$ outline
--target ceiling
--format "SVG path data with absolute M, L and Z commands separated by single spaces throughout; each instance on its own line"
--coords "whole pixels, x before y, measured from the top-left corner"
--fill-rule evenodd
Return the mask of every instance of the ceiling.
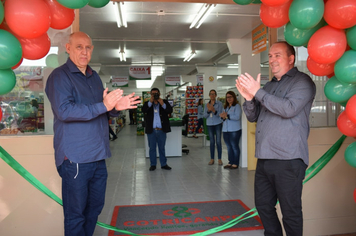
M 90 65 L 100 68 L 99 74 L 105 82 L 109 82 L 111 75 L 128 75 L 129 66 L 136 65 L 163 65 L 165 69 L 164 75 L 157 78 L 153 86 L 158 87 L 163 87 L 163 80 L 165 75 L 193 75 L 197 73 L 196 65 L 209 65 L 218 67 L 218 75 L 231 76 L 231 70 L 227 70 L 227 64 L 237 63 L 237 56 L 230 54 L 226 43 L 228 39 L 237 39 L 242 38 L 261 23 L 259 16 L 259 5 L 252 4 L 243 6 L 234 3 L 230 4 L 217 4 L 215 8 L 198 29 L 189 29 L 191 22 L 203 4 L 199 3 L 153 2 L 130 2 L 124 2 L 127 14 L 127 28 L 118 28 L 117 25 L 112 2 L 102 8 L 95 8 L 88 6 L 80 9 L 80 16 L 79 20 L 80 30 L 90 35 L 93 41 L 94 49 Z M 189 62 L 182 61 L 190 50 L 195 50 L 196 56 Z M 119 56 L 120 48 L 124 49 L 127 61 L 120 61 Z M 129 81 L 129 88 L 135 88 L 135 81 Z

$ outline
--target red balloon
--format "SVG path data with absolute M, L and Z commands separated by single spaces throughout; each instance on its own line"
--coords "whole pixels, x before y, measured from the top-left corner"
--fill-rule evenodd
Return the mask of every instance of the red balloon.
M 356 137 L 356 124 L 351 121 L 348 117 L 345 111 L 339 115 L 339 116 L 337 120 L 337 126 L 341 133 L 342 133 L 347 136 L 352 137 Z
M 321 28 L 314 33 L 311 37 L 308 43 L 308 47 L 307 47 L 310 58 L 314 60 L 315 62 L 324 64 L 328 64 L 336 62 L 343 54 L 345 51 L 347 43 L 346 35 L 344 30 L 336 29 L 328 25 Z
M 2 118 L 3 115 L 1 107 L 0 108 L 0 120 L 1 122 Z
M 18 37 L 17 37 L 21 44 L 23 52 L 23 58 L 31 60 L 37 60 L 42 58 L 47 55 L 50 49 L 51 43 L 51 42 L 46 32 L 45 34 L 44 34 L 37 38 L 29 39 Z
M 353 194 L 354 200 L 356 203 L 356 187 Z
M 262 3 L 269 6 L 279 6 L 284 4 L 290 0 L 261 0 Z
M 16 65 L 12 67 L 13 70 L 17 68 L 22 64 L 23 60 L 23 58 L 21 58 L 21 59 Z
M 17 35 L 24 38 L 36 38 L 46 33 L 49 28 L 51 20 L 50 11 L 48 6 L 45 1 L 41 0 L 11 0 L 5 2 L 4 8 L 5 12 L 5 18 L 8 25 L 13 32 Z
M 331 26 L 335 28 L 342 29 L 350 28 L 356 25 L 356 1 L 354 0 L 328 0 L 325 5 L 324 12 L 324 18 L 327 23 Z
M 318 63 L 314 61 L 309 57 L 307 59 L 307 67 L 309 71 L 313 74 L 317 76 L 326 76 L 334 72 L 334 67 L 335 63 L 325 64 Z
M 346 109 L 345 110 L 347 115 L 351 122 L 356 123 L 356 95 L 353 95 L 348 101 L 346 107 Z
M 326 76 L 329 78 L 333 77 L 334 75 L 335 77 L 335 73 L 334 72 Z
M 60 4 L 55 0 L 45 0 L 48 5 L 50 9 L 51 15 L 51 22 L 50 27 L 54 29 L 64 29 L 70 26 L 74 20 L 75 16 L 75 14 L 74 9 L 71 9 L 67 8 Z
M 289 8 L 292 2 L 293 1 L 289 0 L 287 2 L 282 5 L 278 6 L 270 6 L 263 3 L 261 4 L 260 9 L 260 17 L 262 22 L 268 27 L 274 28 L 278 28 L 288 23 L 289 21 Z

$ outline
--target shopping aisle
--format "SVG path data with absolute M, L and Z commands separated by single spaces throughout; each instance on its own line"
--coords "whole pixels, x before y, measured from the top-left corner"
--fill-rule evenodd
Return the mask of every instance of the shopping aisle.
M 107 160 L 108 174 L 109 174 L 106 195 L 106 202 L 102 213 L 99 217 L 99 221 L 105 223 L 109 224 L 111 221 L 113 210 L 116 205 L 131 205 L 188 202 L 212 201 L 240 199 L 250 208 L 254 207 L 253 201 L 254 197 L 253 193 L 254 171 L 247 171 L 247 168 L 240 168 L 236 170 L 227 170 L 218 165 L 216 160 L 215 165 L 208 165 L 210 158 L 210 154 L 209 147 L 202 147 L 202 137 L 198 138 L 199 139 L 183 137 L 182 143 L 187 145 L 190 151 L 188 155 L 185 154 L 181 157 L 174 157 L 168 158 L 168 165 L 172 167 L 171 171 L 161 169 L 159 163 L 155 171 L 149 171 L 150 163 L 148 158 L 145 158 L 144 141 L 144 136 L 136 136 L 136 126 L 132 125 L 126 125 L 118 135 L 118 139 L 110 142 L 112 157 Z M 238 236 L 263 236 L 262 230 L 257 231 L 248 231 L 228 233 L 220 233 L 214 235 L 225 236 L 231 235 Z M 93 236 L 104 236 L 108 235 L 108 231 L 98 226 Z M 225 145 L 223 142 L 223 163 L 227 165 L 227 154 Z

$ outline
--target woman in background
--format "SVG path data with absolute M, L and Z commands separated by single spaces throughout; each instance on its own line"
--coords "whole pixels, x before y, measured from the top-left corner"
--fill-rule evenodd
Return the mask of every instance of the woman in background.
M 232 91 L 228 91 L 226 94 L 226 98 L 224 106 L 224 112 L 221 113 L 220 116 L 223 121 L 223 129 L 222 127 L 223 137 L 227 147 L 229 163 L 223 167 L 226 169 L 237 169 L 239 165 L 240 155 L 239 142 L 241 135 L 241 108 L 237 100 L 235 93 Z
M 204 112 L 203 103 L 203 99 L 201 99 L 203 98 L 199 99 L 198 104 L 198 113 L 197 117 L 198 119 L 198 123 L 196 127 L 196 129 L 193 135 L 194 138 L 199 138 L 196 136 L 196 132 L 197 134 L 200 128 L 203 124 L 203 110 Z
M 210 153 L 211 159 L 209 163 L 207 164 L 212 165 L 214 164 L 215 146 L 215 141 L 216 141 L 218 156 L 218 163 L 219 165 L 223 165 L 223 163 L 221 159 L 222 155 L 221 135 L 222 129 L 222 120 L 219 115 L 223 112 L 223 110 L 222 103 L 218 100 L 216 99 L 217 95 L 216 90 L 212 89 L 209 93 L 210 100 L 205 106 L 204 113 L 203 111 L 204 116 L 206 119 L 206 124 L 209 132 L 210 144 Z

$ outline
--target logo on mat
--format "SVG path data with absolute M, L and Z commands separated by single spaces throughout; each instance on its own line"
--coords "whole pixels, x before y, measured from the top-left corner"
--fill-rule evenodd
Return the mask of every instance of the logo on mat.
M 163 211 L 163 215 L 169 216 L 173 216 L 181 218 L 185 218 L 194 215 L 192 214 L 196 214 L 200 213 L 200 210 L 195 208 L 189 208 L 182 206 L 176 206 L 171 209 Z

